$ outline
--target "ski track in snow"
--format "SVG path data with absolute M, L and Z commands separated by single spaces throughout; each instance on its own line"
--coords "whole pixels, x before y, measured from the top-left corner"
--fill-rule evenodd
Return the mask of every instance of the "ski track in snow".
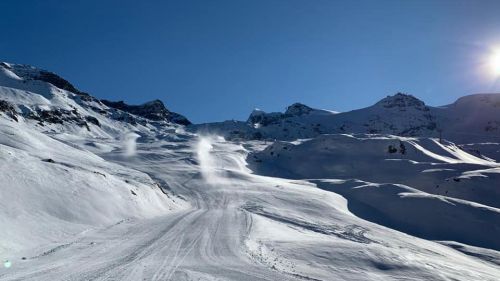
M 5 280 L 140 280 L 190 280 L 191 271 L 196 272 L 201 280 L 280 280 L 284 279 L 278 272 L 256 265 L 241 252 L 240 243 L 244 233 L 238 233 L 248 227 L 240 222 L 246 222 L 248 214 L 232 205 L 238 200 L 237 196 L 226 192 L 211 193 L 211 185 L 219 183 L 219 179 L 213 174 L 205 178 L 199 177 L 195 188 L 185 187 L 186 197 L 193 198 L 195 208 L 149 220 L 124 223 L 78 241 L 62 245 L 23 264 L 8 271 L 0 272 L 0 279 Z M 155 167 L 160 171 L 169 166 L 154 161 L 160 158 L 148 158 L 140 165 Z M 202 169 L 211 169 L 202 161 L 214 161 L 207 157 L 209 151 L 203 150 L 199 152 Z M 161 172 L 153 174 L 156 178 L 162 179 Z M 293 280 L 293 276 L 285 278 Z
M 88 234 L 43 253 L 33 254 L 29 260 L 16 262 L 12 268 L 0 270 L 0 280 L 217 280 L 452 280 L 495 280 L 500 274 L 498 266 L 470 257 L 443 245 L 409 236 L 362 220 L 354 216 L 347 210 L 345 199 L 333 193 L 321 190 L 308 183 L 254 175 L 244 167 L 244 148 L 211 136 L 187 141 L 177 148 L 169 150 L 162 146 L 137 143 L 137 156 L 124 158 L 118 150 L 101 156 L 105 158 L 149 174 L 153 178 L 168 185 L 175 193 L 189 201 L 191 207 L 151 219 L 132 219 Z
M 252 123 L 231 121 L 188 127 L 175 125 L 166 119 L 158 123 L 109 107 L 91 96 L 62 89 L 39 77 L 41 70 L 28 66 L 1 63 L 0 68 L 0 97 L 4 104 L 0 119 L 0 258 L 9 261 L 10 268 L 0 267 L 0 280 L 72 281 L 103 280 L 203 280 L 214 281 L 237 280 L 310 280 L 319 281 L 342 280 L 465 280 L 498 281 L 500 274 L 500 251 L 462 244 L 481 241 L 499 246 L 494 234 L 500 232 L 498 192 L 492 187 L 499 180 L 498 147 L 498 106 L 500 95 L 475 95 L 464 97 L 445 107 L 428 107 L 413 96 L 397 94 L 366 108 L 339 114 L 295 104 L 288 108 L 286 114 L 254 111 L 251 116 Z M 469 240 L 431 238 L 440 241 L 430 241 L 393 230 L 410 220 L 420 234 L 424 226 L 433 235 L 440 226 L 447 238 L 451 232 Z M 199 136 L 189 132 L 200 132 L 204 128 L 228 136 L 257 136 L 294 142 L 230 142 L 216 136 Z M 394 137 L 388 134 L 436 137 L 435 121 L 447 124 L 442 136 L 457 143 L 467 141 L 465 147 L 431 139 Z M 394 229 L 360 219 L 385 210 L 379 218 L 395 219 Z M 152 106 L 167 114 L 160 101 L 138 106 L 144 111 Z M 246 155 L 255 152 L 248 163 L 258 175 L 247 169 Z M 343 133 L 378 133 L 383 134 L 357 136 Z M 387 158 L 388 145 L 398 148 Z M 184 118 L 168 112 L 169 118 Z

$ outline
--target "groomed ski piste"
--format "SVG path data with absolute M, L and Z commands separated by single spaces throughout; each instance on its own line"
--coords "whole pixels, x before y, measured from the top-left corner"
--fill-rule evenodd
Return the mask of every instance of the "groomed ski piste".
M 175 124 L 129 124 L 90 111 L 80 103 L 75 103 L 71 92 L 37 81 L 6 84 L 4 79 L 0 97 L 15 105 L 19 111 L 29 111 L 38 106 L 49 108 L 71 105 L 82 115 L 94 115 L 101 125 L 88 128 L 65 123 L 40 125 L 20 115 L 14 120 L 4 113 L 0 117 L 0 257 L 5 262 L 0 271 L 0 280 L 364 280 L 498 280 L 500 273 L 500 166 L 497 162 L 498 145 L 493 141 L 487 145 L 491 154 L 484 156 L 475 155 L 450 142 L 434 138 L 400 137 L 387 134 L 324 134 L 313 138 L 291 141 L 229 140 L 215 134 L 197 133 Z M 9 74 L 14 81 L 23 78 Z

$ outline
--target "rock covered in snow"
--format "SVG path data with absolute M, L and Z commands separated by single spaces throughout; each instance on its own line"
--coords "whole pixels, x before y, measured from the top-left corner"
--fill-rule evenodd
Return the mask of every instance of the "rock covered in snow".
M 145 103 L 141 105 L 129 105 L 122 101 L 114 102 L 106 100 L 101 100 L 101 102 L 110 107 L 117 109 L 139 116 L 143 117 L 150 120 L 157 121 L 166 121 L 176 123 L 176 124 L 187 125 L 192 124 L 188 119 L 181 115 L 170 111 L 166 108 L 162 101 L 157 99 L 152 101 Z
M 415 97 L 414 96 L 402 93 L 398 93 L 392 96 L 388 96 L 375 104 L 382 107 L 387 108 L 396 108 L 403 111 L 407 108 L 413 108 L 424 111 L 429 111 L 429 109 L 424 102 Z
M 423 137 L 439 137 L 462 143 L 495 139 L 500 141 L 500 94 L 483 94 L 466 96 L 459 99 L 451 105 L 439 107 L 427 106 L 424 102 L 409 94 L 398 93 L 394 95 L 386 97 L 373 105 L 365 108 L 339 113 L 329 111 L 314 109 L 299 103 L 291 104 L 284 113 L 278 112 L 267 113 L 260 110 L 254 110 L 250 115 L 247 121 L 247 127 L 240 125 L 236 129 L 231 127 L 231 134 L 225 130 L 227 126 L 218 126 L 223 123 L 203 124 L 204 131 L 209 128 L 225 136 L 235 135 L 249 137 L 258 136 L 258 138 L 288 140 L 314 137 L 322 134 L 343 133 L 389 134 L 402 136 Z
M 156 126 L 183 125 L 190 125 L 189 120 L 182 115 L 169 111 L 161 101 L 157 100 L 138 106 L 131 106 L 121 102 L 112 102 L 106 101 L 102 102 L 98 99 L 78 89 L 65 79 L 51 72 L 27 65 L 4 63 L 0 63 L 0 73 L 1 111 L 14 120 L 21 118 L 27 121 L 34 121 L 40 126 L 48 126 L 58 130 L 78 131 L 82 127 L 91 134 L 106 135 L 117 129 L 113 122 L 121 122 L 123 127 L 130 127 L 127 130 L 135 130 L 131 127 L 142 126 L 150 127 L 151 130 Z
M 301 103 L 295 103 L 289 106 L 288 106 L 285 112 L 286 115 L 298 116 L 310 113 L 313 109 Z
M 3 100 L 0 99 L 0 112 L 3 112 L 9 117 L 16 121 L 18 121 L 17 117 L 17 113 L 14 107 L 10 102 Z
M 255 127 L 266 126 L 270 124 L 276 123 L 280 122 L 283 118 L 285 118 L 283 114 L 279 112 L 277 112 L 267 113 L 261 110 L 257 109 L 254 109 L 247 120 L 247 123 Z

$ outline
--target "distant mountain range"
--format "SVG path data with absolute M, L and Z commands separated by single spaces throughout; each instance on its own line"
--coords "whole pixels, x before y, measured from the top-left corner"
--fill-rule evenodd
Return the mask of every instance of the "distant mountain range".
M 259 110 L 254 110 L 246 122 L 238 121 L 229 121 L 196 125 L 197 130 L 203 130 L 220 134 L 232 139 L 277 139 L 290 140 L 300 138 L 311 138 L 322 134 L 345 133 L 389 134 L 403 136 L 445 138 L 456 142 L 483 141 L 495 139 L 500 140 L 500 94 L 478 94 L 462 97 L 452 104 L 438 107 L 427 106 L 424 102 L 411 95 L 398 93 L 381 100 L 372 106 L 356 110 L 341 113 L 311 108 L 303 104 L 296 103 L 288 107 L 284 113 L 278 112 L 266 113 Z
M 199 124 L 193 124 L 183 115 L 169 111 L 161 101 L 157 100 L 138 105 L 129 105 L 122 101 L 117 102 L 99 99 L 79 90 L 68 81 L 54 73 L 26 65 L 0 63 L 0 86 L 4 88 L 0 97 L 0 111 L 14 119 L 23 118 L 42 125 L 51 124 L 73 124 L 91 131 L 106 131 L 106 122 L 103 118 L 127 123 L 127 126 L 158 126 L 165 123 L 188 126 L 188 130 L 218 134 L 230 139 L 273 139 L 290 140 L 300 138 L 310 138 L 323 134 L 346 133 L 389 134 L 395 135 L 444 138 L 459 143 L 500 140 L 500 94 L 478 94 L 466 96 L 449 105 L 437 107 L 428 106 L 422 101 L 412 95 L 400 93 L 384 98 L 372 106 L 342 113 L 312 108 L 300 103 L 291 104 L 284 112 L 275 112 L 267 113 L 260 110 L 254 110 L 246 121 L 229 121 Z M 56 92 L 49 90 L 56 87 Z

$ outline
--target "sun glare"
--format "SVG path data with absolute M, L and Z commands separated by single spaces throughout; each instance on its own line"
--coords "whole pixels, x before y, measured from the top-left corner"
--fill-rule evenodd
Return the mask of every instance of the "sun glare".
M 496 76 L 500 76 L 500 50 L 497 50 L 493 52 L 490 59 L 490 63 L 491 69 L 494 75 Z

